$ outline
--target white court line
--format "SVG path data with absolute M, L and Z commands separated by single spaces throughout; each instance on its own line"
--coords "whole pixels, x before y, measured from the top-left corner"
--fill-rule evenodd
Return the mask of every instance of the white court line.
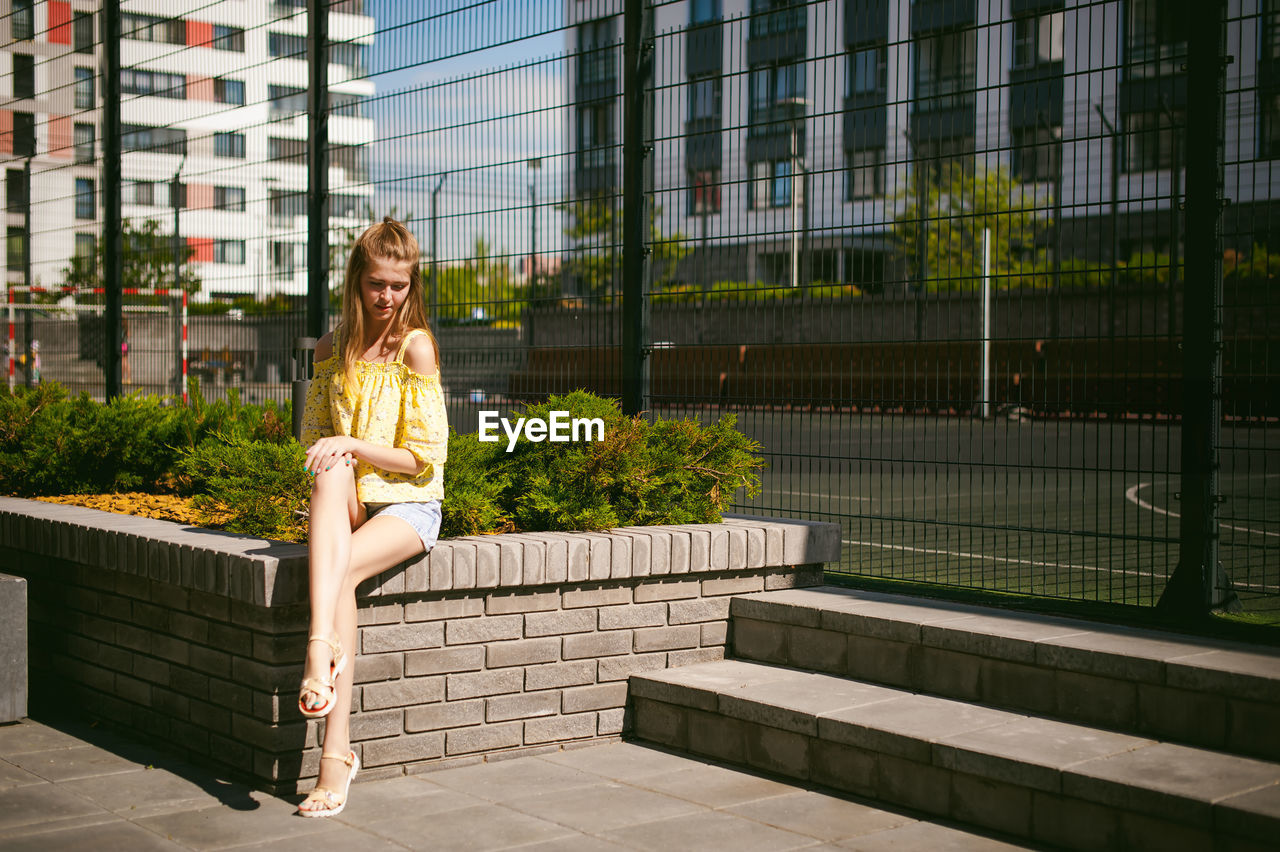
M 1125 497 L 1139 507 L 1159 514 L 1174 518 L 1181 518 L 1180 514 L 1154 505 L 1138 497 L 1138 490 L 1153 484 L 1149 482 L 1140 482 L 1126 490 Z M 1218 525 L 1223 528 L 1242 532 L 1275 537 L 1280 537 L 1280 533 L 1266 530 L 1260 530 L 1221 523 Z
M 1087 565 L 1048 562 L 1011 557 L 1004 557 L 985 554 L 873 542 L 842 539 L 843 544 L 936 555 L 944 555 L 995 562 L 1021 564 L 1035 567 L 1062 568 L 1090 571 L 1108 574 L 1124 574 L 1143 577 L 1166 578 L 1164 574 L 1128 569 L 1110 569 Z M 1258 584 L 1233 582 L 1233 587 L 1262 592 L 1272 592 L 1274 587 Z

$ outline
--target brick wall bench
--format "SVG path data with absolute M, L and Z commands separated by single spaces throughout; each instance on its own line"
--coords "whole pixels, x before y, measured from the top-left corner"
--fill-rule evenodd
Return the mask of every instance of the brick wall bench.
M 732 594 L 820 584 L 823 563 L 839 558 L 839 530 L 832 524 L 731 515 L 722 524 L 625 528 L 603 533 L 544 533 L 473 537 L 443 541 L 426 557 L 394 568 L 361 588 L 352 736 L 369 778 L 555 748 L 621 735 L 626 729 L 627 677 L 637 672 L 723 658 Z M 303 720 L 295 706 L 308 621 L 305 547 L 70 506 L 0 497 L 0 571 L 24 577 L 29 584 L 31 697 L 35 709 L 61 704 L 278 793 L 309 788 L 318 766 L 320 723 Z

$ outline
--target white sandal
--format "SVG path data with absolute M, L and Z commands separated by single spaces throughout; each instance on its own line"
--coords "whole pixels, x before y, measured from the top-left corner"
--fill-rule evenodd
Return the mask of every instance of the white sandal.
M 345 808 L 350 786 L 359 768 L 359 758 L 352 750 L 347 756 L 331 753 L 322 753 L 321 759 L 331 759 L 340 761 L 347 765 L 349 769 L 343 790 L 340 794 L 335 790 L 318 785 L 312 790 L 299 806 L 297 812 L 301 817 L 318 818 L 336 816 Z M 312 801 L 324 802 L 325 808 L 304 809 L 302 805 Z
M 310 636 L 307 643 L 318 641 L 329 645 L 332 652 L 332 660 L 330 664 L 330 674 L 328 678 L 304 678 L 301 682 L 298 703 L 299 712 L 306 718 L 321 718 L 328 715 L 336 702 L 336 679 L 344 670 L 348 659 L 338 639 L 319 636 Z M 313 693 L 325 699 L 319 707 L 307 708 L 305 698 L 308 693 Z

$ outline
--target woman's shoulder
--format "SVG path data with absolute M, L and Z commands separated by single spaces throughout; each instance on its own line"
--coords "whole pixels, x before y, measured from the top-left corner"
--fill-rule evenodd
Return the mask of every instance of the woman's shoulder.
M 324 335 L 317 341 L 314 352 L 314 362 L 317 363 L 328 360 L 334 354 L 335 348 L 334 342 L 335 336 L 335 332 L 330 331 Z
M 411 330 L 406 334 L 403 346 L 403 362 L 412 372 L 427 376 L 433 376 L 437 374 L 436 352 L 431 336 L 425 329 L 416 328 Z

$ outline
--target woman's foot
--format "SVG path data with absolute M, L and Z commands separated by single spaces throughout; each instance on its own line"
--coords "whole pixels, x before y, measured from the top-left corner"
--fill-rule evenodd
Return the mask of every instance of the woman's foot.
M 336 637 L 311 636 L 308 641 L 306 661 L 299 696 L 299 710 L 307 718 L 317 718 L 328 715 L 336 698 L 336 679 L 346 666 L 346 655 Z
M 349 751 L 342 753 L 324 752 L 321 757 L 319 774 L 315 788 L 298 806 L 298 813 L 305 817 L 325 817 L 337 815 L 345 808 L 351 782 L 359 769 L 359 761 L 356 753 Z

